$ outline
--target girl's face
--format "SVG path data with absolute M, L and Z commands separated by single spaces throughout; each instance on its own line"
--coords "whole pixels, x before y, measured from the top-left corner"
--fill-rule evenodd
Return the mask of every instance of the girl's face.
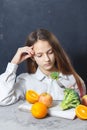
M 51 72 L 55 70 L 55 64 L 54 66 L 55 60 L 55 56 L 53 51 L 52 48 L 48 42 L 49 41 L 45 41 L 39 40 L 34 44 L 34 47 L 33 48 L 35 53 L 34 58 L 39 67 L 42 72 L 46 74 L 50 74 Z

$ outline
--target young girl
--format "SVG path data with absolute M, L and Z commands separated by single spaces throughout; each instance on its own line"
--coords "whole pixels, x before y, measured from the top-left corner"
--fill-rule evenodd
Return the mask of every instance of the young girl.
M 78 75 L 75 71 L 71 64 L 69 59 L 67 55 L 61 46 L 59 42 L 55 36 L 50 32 L 47 30 L 43 29 L 39 29 L 31 33 L 28 37 L 26 42 L 26 46 L 22 47 L 17 50 L 17 52 L 13 58 L 10 63 L 8 63 L 6 70 L 3 74 L 0 75 L 0 105 L 7 105 L 12 104 L 19 100 L 20 99 L 25 99 L 25 95 L 26 91 L 31 89 L 35 91 L 39 94 L 43 92 L 47 92 L 51 94 L 53 98 L 53 100 L 63 100 L 64 94 L 64 88 L 66 88 L 70 87 L 74 89 L 79 93 L 80 97 L 84 95 L 86 93 L 86 89 L 85 85 L 83 81 Z M 28 71 L 27 73 L 20 74 L 17 78 L 16 76 L 16 72 L 19 64 L 25 60 L 27 61 Z M 50 76 L 50 74 L 53 72 L 58 72 L 59 74 L 58 80 L 53 80 Z

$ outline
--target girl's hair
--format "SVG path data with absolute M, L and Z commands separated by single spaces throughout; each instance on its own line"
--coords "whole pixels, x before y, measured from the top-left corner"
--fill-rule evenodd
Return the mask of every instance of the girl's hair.
M 58 40 L 54 35 L 54 34 L 45 29 L 39 29 L 33 32 L 27 37 L 26 44 L 27 46 L 31 46 L 35 44 L 38 40 L 48 41 L 51 46 L 53 49 L 55 56 L 56 61 L 55 59 L 55 65 L 58 70 L 58 72 L 62 72 L 63 74 L 68 75 L 73 74 L 74 78 L 75 77 L 77 84 L 79 88 L 79 90 L 82 96 L 83 89 L 82 91 L 82 84 L 80 78 L 74 69 L 71 63 L 69 58 L 64 50 L 61 46 Z M 28 61 L 27 62 L 28 72 L 30 73 L 34 73 L 36 70 L 38 66 L 35 61 L 31 58 L 30 58 L 26 60 Z

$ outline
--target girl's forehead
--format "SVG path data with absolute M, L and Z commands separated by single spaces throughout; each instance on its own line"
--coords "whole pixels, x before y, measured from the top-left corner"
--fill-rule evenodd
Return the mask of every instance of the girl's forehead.
M 34 45 L 33 50 L 34 48 L 34 51 L 38 52 L 36 51 L 41 51 L 42 52 L 47 51 L 52 48 L 48 41 L 46 41 L 38 40 Z

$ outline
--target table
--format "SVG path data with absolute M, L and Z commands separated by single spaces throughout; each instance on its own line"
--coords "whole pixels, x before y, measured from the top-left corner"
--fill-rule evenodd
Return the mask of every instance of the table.
M 18 101 L 18 102 L 12 105 L 3 107 L 0 106 L 0 130 L 87 130 L 87 120 L 82 120 L 77 118 L 73 120 L 66 119 L 62 118 L 56 117 L 47 116 L 46 118 L 42 119 L 37 119 L 32 116 L 31 113 L 23 112 L 18 109 L 18 106 L 22 103 L 24 102 L 22 101 Z

